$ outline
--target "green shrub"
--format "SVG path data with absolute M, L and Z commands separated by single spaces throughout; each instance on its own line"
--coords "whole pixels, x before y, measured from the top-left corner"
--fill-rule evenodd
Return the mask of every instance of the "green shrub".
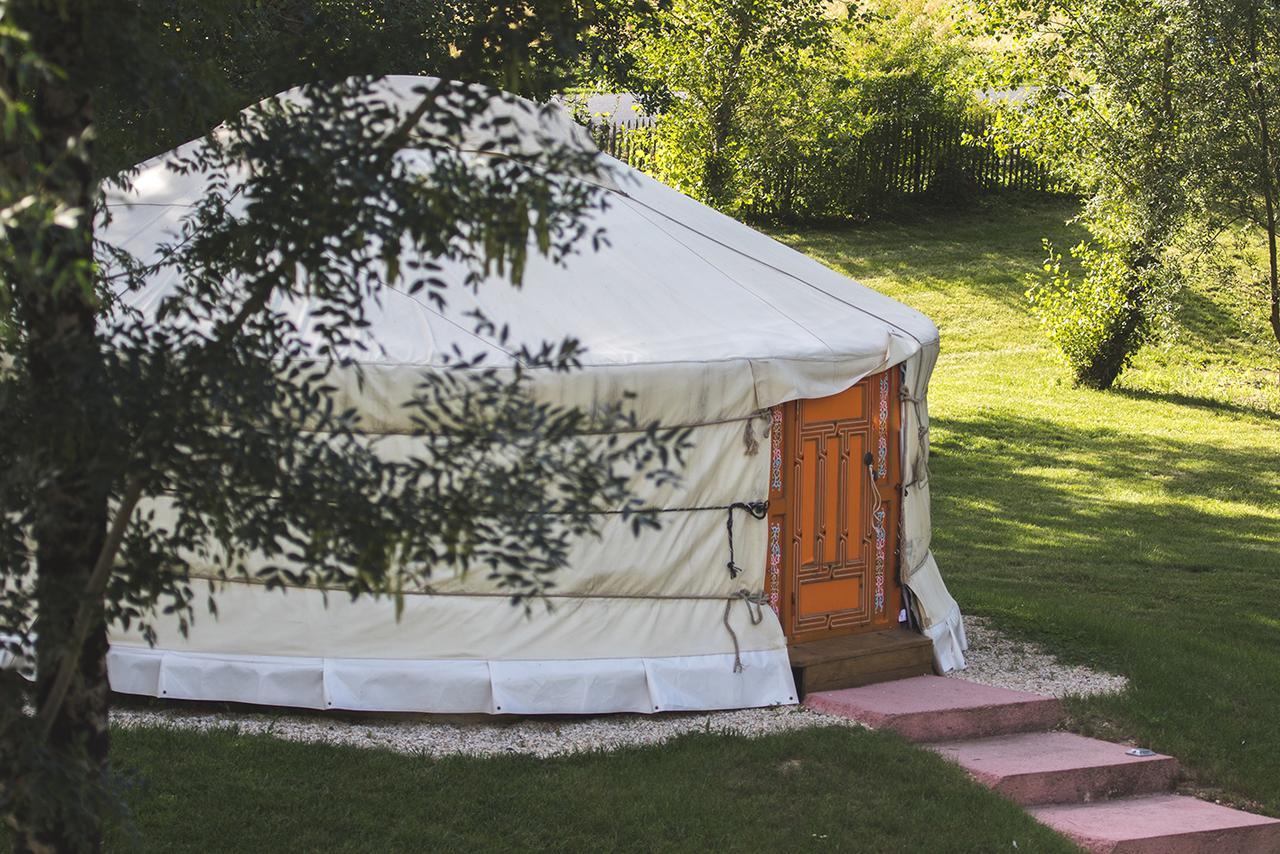
M 1160 258 L 1148 257 L 1137 263 L 1120 249 L 1081 242 L 1070 253 L 1081 274 L 1074 276 L 1061 254 L 1047 241 L 1043 277 L 1028 289 L 1027 298 L 1053 344 L 1058 348 L 1078 384 L 1107 389 L 1143 345 L 1159 338 L 1171 315 L 1169 302 L 1180 283 L 1180 271 Z

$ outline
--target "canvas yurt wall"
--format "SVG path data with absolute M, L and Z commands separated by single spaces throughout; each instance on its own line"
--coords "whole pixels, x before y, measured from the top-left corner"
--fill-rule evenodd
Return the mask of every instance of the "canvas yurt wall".
M 903 496 L 901 526 L 901 573 L 942 671 L 963 665 L 962 619 L 930 553 L 927 385 L 938 351 L 938 331 L 926 317 L 614 161 L 605 180 L 609 205 L 591 216 L 610 241 L 596 252 L 587 247 L 560 266 L 534 257 L 518 291 L 499 281 L 451 295 L 447 313 L 394 289 L 370 309 L 380 358 L 365 365 L 366 385 L 346 390 L 372 435 L 388 435 L 385 453 L 412 454 L 414 438 L 404 436 L 407 414 L 398 408 L 423 370 L 436 370 L 451 347 L 486 347 L 457 320 L 474 307 L 532 341 L 578 336 L 587 349 L 581 371 L 537 377 L 537 392 L 549 400 L 592 408 L 632 391 L 640 420 L 692 427 L 693 448 L 678 486 L 636 485 L 649 505 L 663 509 L 661 529 L 636 537 L 617 516 L 602 520 L 602 537 L 578 543 L 547 607 L 514 608 L 479 573 L 435 578 L 435 595 L 410 595 L 399 621 L 390 602 L 327 597 L 313 589 L 272 590 L 235 580 L 219 593 L 219 617 L 202 616 L 183 638 L 172 621 L 161 620 L 156 647 L 132 631 L 113 630 L 108 664 L 114 690 L 156 696 L 325 708 L 439 712 L 568 713 L 710 709 L 795 703 L 785 632 L 771 607 L 757 604 L 766 587 L 766 525 L 748 510 L 728 508 L 769 499 L 771 408 L 789 401 L 832 395 L 881 370 L 901 371 Z M 145 166 L 132 192 L 111 199 L 114 219 L 107 238 L 144 258 L 171 233 L 202 188 L 199 176 L 176 176 L 161 158 Z M 591 144 L 563 114 L 527 113 L 536 130 L 575 145 Z M 145 314 L 154 311 L 174 283 L 161 277 L 126 298 Z M 408 103 L 419 78 L 387 78 L 378 85 Z M 728 514 L 732 513 L 737 576 L 728 573 Z M 305 320 L 306 304 L 286 307 Z

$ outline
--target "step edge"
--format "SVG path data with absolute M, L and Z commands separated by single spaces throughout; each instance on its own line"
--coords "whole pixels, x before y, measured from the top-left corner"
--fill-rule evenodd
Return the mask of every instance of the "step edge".
M 869 659 L 893 657 L 900 656 L 903 650 L 892 650 L 851 656 L 832 657 L 814 661 L 798 661 L 789 659 L 791 666 L 798 668 L 813 668 Z M 921 648 L 920 650 L 907 650 L 913 654 L 909 658 L 932 662 L 933 658 L 933 649 Z
M 970 776 L 993 791 L 1025 808 L 1109 803 L 1151 796 L 1167 795 L 1173 792 L 1180 775 L 1179 769 L 1173 768 L 1166 771 L 1146 772 L 1134 775 L 1108 775 L 1093 781 L 1072 781 L 1072 770 L 1052 772 L 1044 775 L 1052 779 L 1032 783 L 1045 790 L 1044 797 L 1021 794 L 1017 791 L 1035 775 L 1005 776 L 995 781 L 983 780 L 966 769 Z M 1084 796 L 1052 791 L 1059 787 L 1076 788 L 1085 788 Z M 1144 768 L 1149 766 L 1130 766 L 1111 766 L 1112 767 Z
M 1041 823 L 1049 824 L 1041 820 L 1040 813 L 1057 809 L 1068 809 L 1076 811 L 1084 811 L 1095 807 L 1107 808 L 1124 803 L 1140 804 L 1157 800 L 1165 802 L 1173 798 L 1196 802 L 1256 820 L 1246 823 L 1225 825 L 1218 827 L 1201 828 L 1173 833 L 1158 833 L 1153 835 L 1125 837 L 1129 840 L 1161 839 L 1237 830 L 1252 830 L 1262 828 L 1274 828 L 1280 831 L 1280 819 L 1227 806 L 1192 796 L 1173 793 L 1149 793 L 1099 801 L 1081 802 L 1062 802 L 1028 805 L 1023 808 Z M 1081 831 L 1080 836 L 1101 841 L 1115 841 L 1108 837 L 1086 836 L 1086 831 Z
M 1265 824 L 1227 825 L 1222 827 L 1168 832 L 1120 837 L 1096 835 L 1087 831 L 1074 831 L 1042 821 L 1040 823 L 1086 848 L 1094 846 L 1113 846 L 1104 850 L 1113 850 L 1128 843 L 1147 843 L 1161 841 L 1195 840 L 1202 837 L 1215 837 L 1232 833 L 1250 833 L 1259 832 L 1269 826 Z M 1034 810 L 1035 806 L 1030 806 L 1023 809 Z M 1032 813 L 1033 817 L 1039 821 L 1039 817 Z
M 891 674 L 901 672 L 912 671 L 922 668 L 924 664 L 919 663 L 882 669 L 867 669 L 851 675 L 855 677 L 882 674 Z M 812 694 L 818 694 L 834 690 L 847 690 L 851 688 L 865 687 L 869 684 L 881 684 L 885 682 L 898 681 L 895 679 L 887 679 L 880 682 L 866 683 L 854 686 L 821 688 L 808 692 Z M 809 668 L 804 674 L 805 681 L 818 681 L 829 678 L 836 678 L 832 675 L 826 674 L 820 670 Z
M 988 713 L 998 710 L 1018 708 L 1037 707 L 1054 707 L 1057 712 L 1062 713 L 1061 702 L 1056 698 L 1037 698 L 1037 699 L 979 706 L 973 706 L 913 711 L 882 713 L 891 719 L 905 719 L 940 714 L 953 714 L 976 715 Z M 957 741 L 966 739 L 956 738 Z
M 1062 768 L 1044 769 L 1001 775 L 1001 779 L 1024 779 L 1040 775 L 1059 774 L 1066 774 L 1077 772 L 1113 770 L 1135 768 L 1166 767 L 1175 773 L 1180 769 L 1177 760 L 1172 757 L 1148 757 L 1138 761 L 1120 762 L 1097 764 L 1089 764 Z M 968 770 L 967 766 L 960 765 Z
M 1127 768 L 1138 768 L 1154 766 L 1179 766 L 1176 757 L 1161 755 L 1150 757 L 1129 757 L 1125 759 L 1118 758 L 1113 761 L 1086 761 L 1081 764 L 1062 767 L 1040 768 L 1024 771 L 1001 773 L 1002 777 L 1020 778 L 1039 774 L 1060 773 L 1079 771 Z M 928 747 L 960 767 L 970 770 L 970 766 L 960 759 L 944 752 L 944 743 L 934 742 Z
M 1072 832 L 1056 826 L 1045 824 L 1052 830 L 1066 837 L 1088 851 L 1114 852 L 1127 850 L 1124 846 L 1157 842 L 1177 842 L 1181 841 L 1196 842 L 1206 837 L 1213 838 L 1234 832 L 1247 834 L 1258 832 L 1259 825 L 1233 826 L 1217 829 L 1210 828 L 1199 830 L 1152 835 L 1125 837 L 1098 836 L 1084 832 Z

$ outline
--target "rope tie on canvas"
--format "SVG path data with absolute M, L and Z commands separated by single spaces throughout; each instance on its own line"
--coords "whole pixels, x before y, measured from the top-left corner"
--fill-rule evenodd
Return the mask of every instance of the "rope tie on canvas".
M 758 504 L 767 507 L 767 502 L 735 502 L 730 504 L 700 505 L 695 505 L 668 507 L 652 507 L 591 511 L 570 512 L 566 511 L 557 513 L 548 511 L 545 515 L 571 515 L 586 516 L 590 515 L 611 516 L 646 513 L 661 514 L 728 510 L 732 508 L 748 508 Z M 756 518 L 764 518 L 762 514 Z
M 759 625 L 764 620 L 763 607 L 769 603 L 763 592 L 755 593 L 743 588 L 729 596 L 717 595 L 645 594 L 603 594 L 545 591 L 539 594 L 545 598 L 588 599 L 631 599 L 664 601 L 679 600 L 723 600 L 725 604 L 723 623 L 731 638 L 734 648 L 734 673 L 743 672 L 739 638 L 729 622 L 734 602 L 742 601 L 746 603 L 751 626 Z M 656 512 L 680 512 L 722 509 L 726 511 L 726 528 L 729 550 L 729 559 L 726 565 L 731 579 L 736 579 L 743 570 L 736 562 L 734 539 L 734 511 L 744 511 L 757 520 L 763 520 L 768 516 L 768 501 L 752 501 L 702 507 L 659 508 Z M 402 591 L 402 593 L 447 597 L 512 598 L 513 594 L 495 591 Z M 261 579 L 219 579 L 192 573 L 192 578 L 265 584 Z M 320 585 L 295 585 L 324 590 L 341 590 L 345 592 L 345 588 Z M 869 468 L 874 481 L 874 467 Z
M 735 579 L 743 569 L 736 564 L 735 559 L 733 526 L 734 510 L 742 510 L 748 512 L 752 518 L 759 520 L 766 518 L 768 511 L 768 501 L 756 501 L 754 502 L 738 502 L 728 505 L 726 524 L 729 548 L 729 558 L 727 566 L 731 578 Z
M 745 588 L 726 598 L 723 619 L 723 623 L 732 640 L 734 648 L 734 662 L 733 673 L 739 673 L 743 672 L 744 667 L 742 662 L 738 637 L 731 625 L 730 618 L 733 604 L 740 600 L 746 603 L 749 618 L 753 626 L 759 625 L 764 619 L 763 607 L 767 604 L 767 600 L 762 593 L 752 593 Z
M 913 466 L 913 471 L 920 472 L 911 480 L 903 485 L 904 495 L 907 489 L 918 487 L 928 483 L 929 479 L 929 474 L 927 460 L 917 466 Z
M 760 443 L 754 426 L 757 419 L 763 419 L 766 424 L 764 436 L 768 436 L 771 423 L 771 412 L 767 409 L 760 409 L 747 418 L 744 424 L 743 441 L 746 456 L 754 456 L 759 452 Z
M 726 527 L 729 549 L 729 559 L 726 565 L 731 579 L 736 579 L 743 569 L 736 563 L 734 539 L 734 510 L 744 511 L 757 520 L 764 520 L 768 514 L 768 501 L 753 501 L 751 502 L 734 502 L 730 504 L 665 508 L 653 508 L 647 512 L 668 513 L 715 510 L 725 510 L 727 514 L 726 519 Z M 624 511 L 604 511 L 602 515 L 617 515 Z
M 904 384 L 900 389 L 900 397 L 901 401 L 912 404 L 915 410 L 918 426 L 918 441 L 919 449 L 916 460 L 912 465 L 913 479 L 903 485 L 904 495 L 908 489 L 928 482 L 929 477 L 928 468 L 928 461 L 925 441 L 929 431 L 928 425 L 920 410 L 920 405 L 925 402 L 925 398 L 913 396 Z
M 588 600 L 592 599 L 613 600 L 680 601 L 725 601 L 734 602 L 744 599 L 768 603 L 763 593 L 750 593 L 744 590 L 729 594 L 703 594 L 617 593 L 574 591 L 541 591 L 532 595 L 536 598 Z M 513 593 L 494 590 L 456 590 L 410 589 L 400 591 L 402 595 L 441 598 L 455 597 L 464 598 L 513 598 Z M 270 583 L 263 579 L 250 577 L 220 577 L 212 574 L 192 572 L 189 577 L 194 580 L 199 580 L 230 584 L 242 584 L 267 587 Z M 299 589 L 349 593 L 349 588 L 340 585 L 278 583 L 272 586 L 287 589 Z

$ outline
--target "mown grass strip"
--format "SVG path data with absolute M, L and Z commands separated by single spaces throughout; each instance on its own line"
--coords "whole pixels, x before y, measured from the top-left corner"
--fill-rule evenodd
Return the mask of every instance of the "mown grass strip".
M 146 780 L 129 794 L 145 851 L 698 851 L 825 850 L 871 852 L 926 851 L 968 852 L 1076 850 L 1016 807 L 970 782 L 959 769 L 890 735 L 843 728 L 820 728 L 754 739 L 716 734 L 687 735 L 663 746 L 547 759 L 527 757 L 427 759 L 378 750 L 294 743 L 225 731 L 200 734 L 166 729 L 117 731 L 112 753 L 116 764 Z M 117 835 L 113 848 L 127 842 Z

